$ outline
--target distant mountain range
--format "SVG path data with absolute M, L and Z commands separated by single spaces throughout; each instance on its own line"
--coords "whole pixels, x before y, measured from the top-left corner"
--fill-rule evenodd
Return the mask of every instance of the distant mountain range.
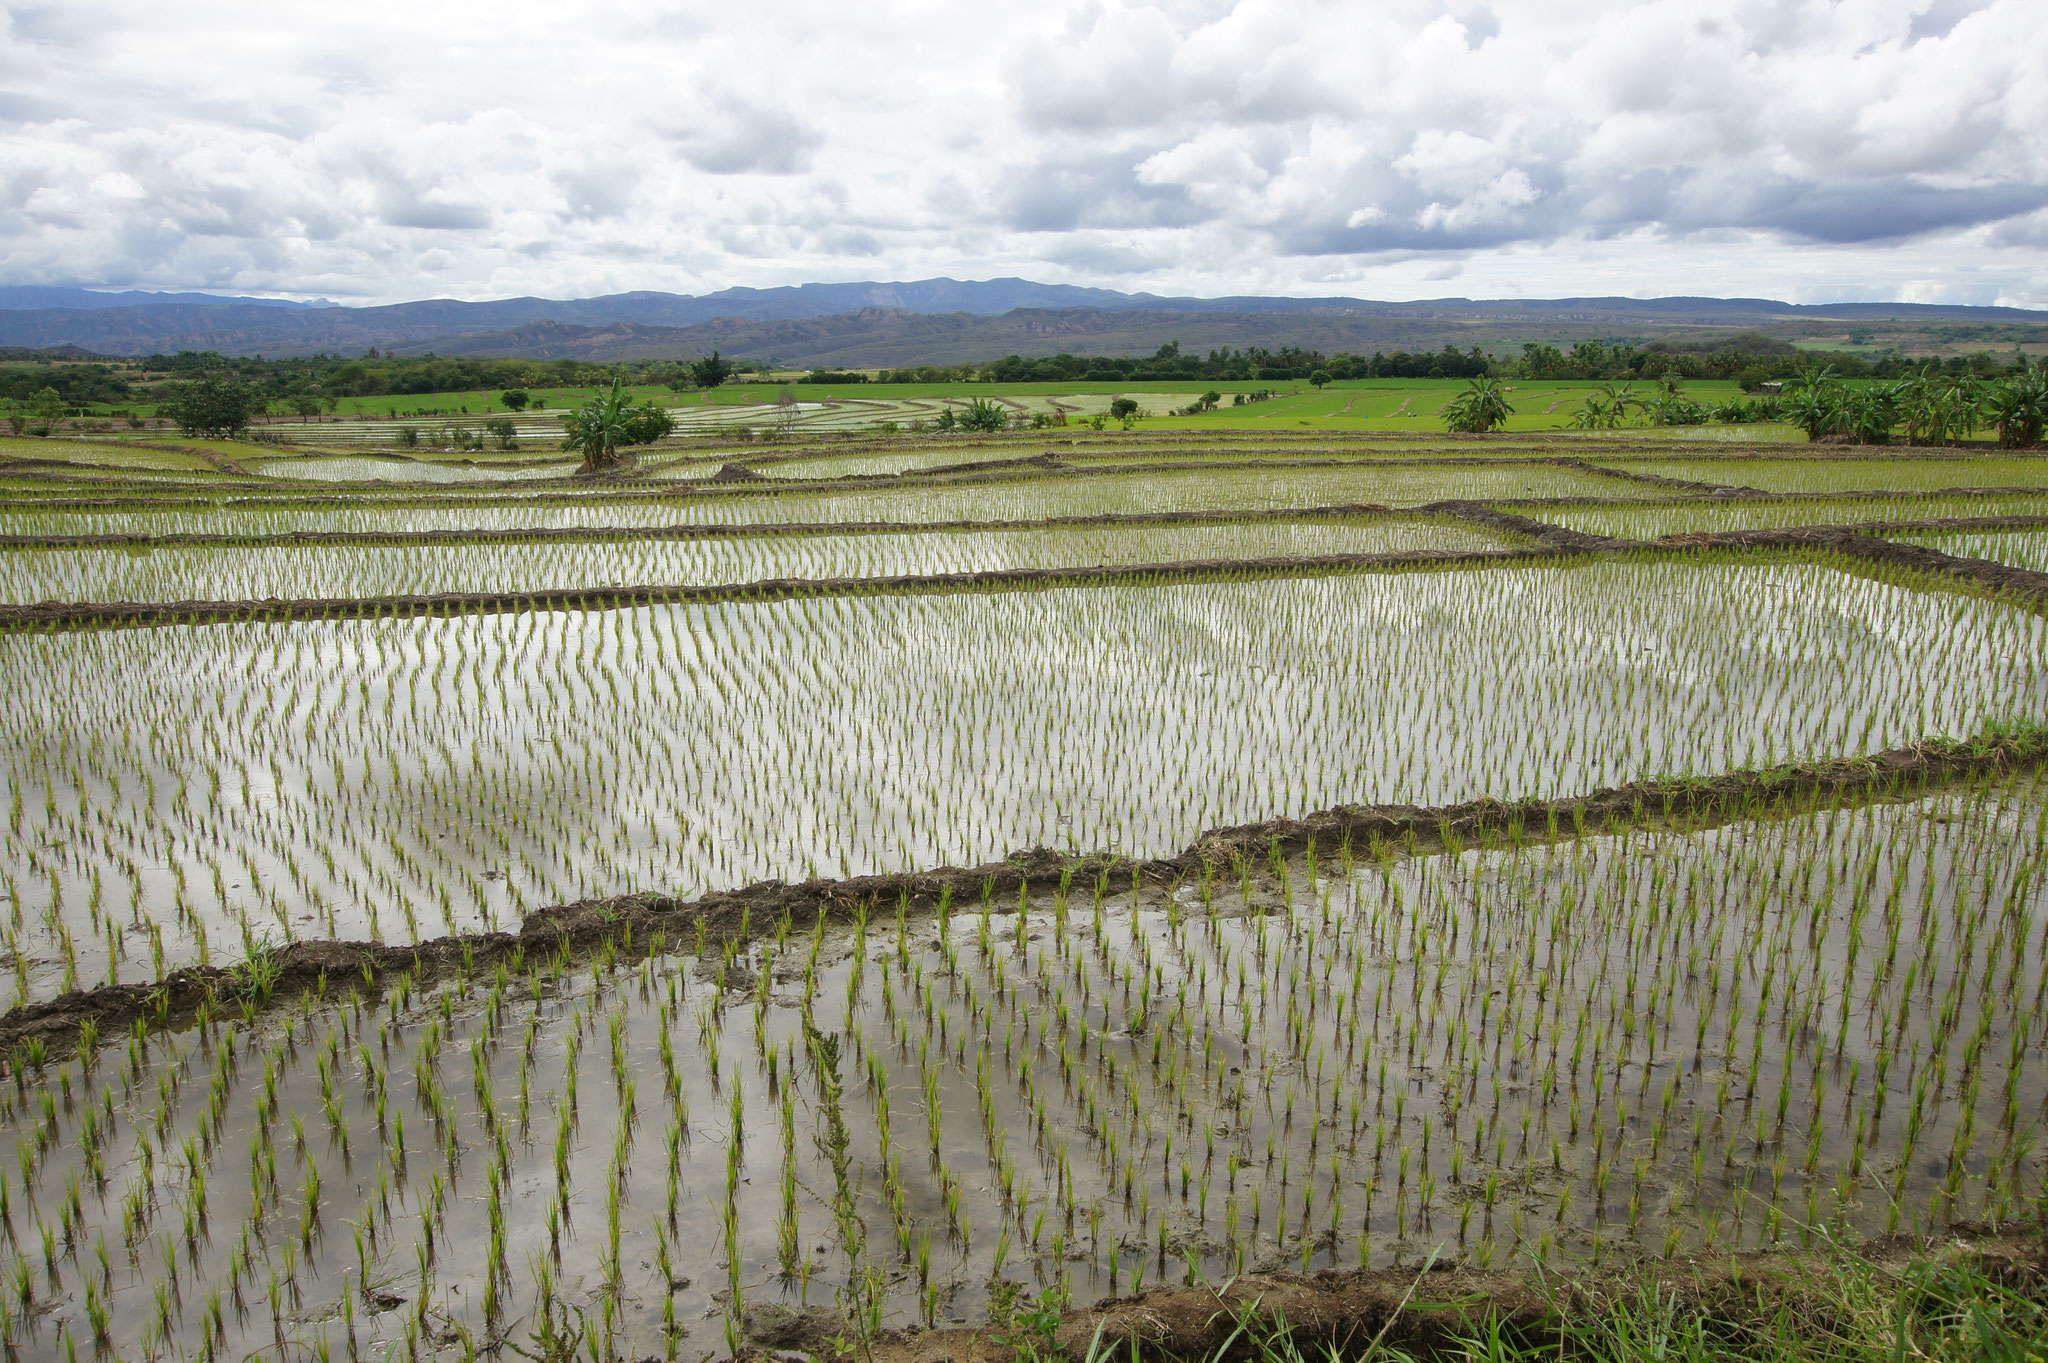
M 811 366 L 896 366 L 1075 351 L 1110 354 L 1148 353 L 1169 338 L 1189 348 L 1290 344 L 1333 350 L 1430 349 L 1623 336 L 1641 337 L 1708 328 L 1807 333 L 1847 327 L 2048 326 L 2048 313 L 2019 309 L 1906 304 L 1795 305 L 1767 299 L 1593 298 L 1384 302 L 1347 298 L 1167 297 L 1008 279 L 973 281 L 932 280 L 726 289 L 706 295 L 635 292 L 583 299 L 430 300 L 368 307 L 183 293 L 112 293 L 48 286 L 0 286 L 0 346 L 42 349 L 71 346 L 106 355 L 142 355 L 192 349 L 244 355 L 357 354 L 371 347 L 408 353 L 615 359 L 695 356 L 716 347 L 729 354 Z

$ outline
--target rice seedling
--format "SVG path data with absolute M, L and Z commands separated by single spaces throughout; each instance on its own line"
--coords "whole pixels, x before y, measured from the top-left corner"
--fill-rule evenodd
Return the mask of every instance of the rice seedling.
M 0 1122 L 16 1151 L 0 1190 L 8 1344 L 29 1356 L 244 1357 L 261 1351 L 677 1355 L 699 1319 L 739 1351 L 757 1305 L 829 1302 L 856 1353 L 881 1329 L 1031 1298 L 1046 1312 L 1163 1280 L 1420 1261 L 1453 1242 L 1471 1264 L 1690 1253 L 2021 1215 L 2044 1199 L 2048 798 L 2030 770 L 1852 804 L 1823 786 L 1787 804 L 1653 800 L 1617 826 L 1503 810 L 1436 835 L 1363 833 L 1123 871 L 1087 866 L 1003 889 L 858 898 L 808 923 L 768 898 L 652 940 L 630 919 L 586 950 L 468 940 L 423 951 L 416 967 L 298 988 L 279 950 L 312 937 L 415 942 L 517 925 L 527 909 L 650 889 L 684 895 L 757 881 L 989 862 L 1027 845 L 1160 857 L 1209 828 L 1348 803 L 1558 795 L 1639 777 L 1865 751 L 2040 708 L 2045 647 L 2038 613 L 1821 558 L 1640 555 L 1564 564 L 914 596 L 854 588 L 804 599 L 0 637 L 0 761 L 14 777 L 0 816 L 0 941 L 19 1000 L 97 981 L 150 983 L 204 960 L 230 967 L 219 995 L 174 1022 L 169 990 L 62 1059 L 33 1037 L 11 1057 Z M 1244 489 L 1167 470 L 1073 478 L 540 506 L 244 507 L 225 514 L 251 527 L 423 528 L 473 516 L 461 544 L 183 550 L 154 562 L 0 553 L 0 591 L 166 594 L 200 571 L 266 594 L 327 575 L 368 592 L 471 582 L 520 590 L 574 577 L 844 575 L 1424 543 L 1468 547 L 1438 522 L 1362 517 L 1188 525 L 499 542 L 492 529 L 621 517 L 773 522 L 1216 505 Z M 1625 481 L 1528 464 L 1481 472 L 1290 470 L 1256 497 L 1502 495 Z M 14 509 L 0 519 L 47 530 L 74 513 Z M 178 525 L 171 509 L 119 514 L 134 526 Z
M 1561 793 L 1668 769 L 1705 771 L 1909 741 L 2033 703 L 2045 649 L 2039 617 L 1993 602 L 1924 593 L 1807 563 L 1615 562 L 1580 566 L 927 597 L 854 595 L 806 601 L 26 636 L 0 638 L 0 675 L 21 700 L 0 723 L 0 759 L 45 796 L 0 830 L 0 866 L 30 905 L 14 935 L 28 1000 L 80 979 L 136 980 L 205 960 L 249 960 L 248 987 L 259 1000 L 268 977 L 249 945 L 299 932 L 404 942 L 434 930 L 480 931 L 538 906 L 655 887 L 688 894 L 766 878 L 982 862 L 1030 845 L 1157 855 L 1179 849 L 1201 829 L 1371 797 L 1422 802 Z M 107 947 L 108 899 L 162 935 L 162 960 Z M 1081 695 L 1060 640 L 1100 640 Z M 181 674 L 190 684 L 136 698 L 119 677 Z M 814 689 L 826 675 L 872 677 L 855 695 Z M 41 849 L 55 842 L 77 873 L 51 876 Z M 441 924 L 392 910 L 446 903 Z M 1540 629 L 1522 606 L 1532 597 L 1553 603 Z M 602 838 L 575 811 L 608 810 Z M 1171 651 L 1112 641 L 1183 638 Z M 942 772 L 937 784 L 904 785 L 910 770 Z M 155 786 L 151 802 L 99 798 Z

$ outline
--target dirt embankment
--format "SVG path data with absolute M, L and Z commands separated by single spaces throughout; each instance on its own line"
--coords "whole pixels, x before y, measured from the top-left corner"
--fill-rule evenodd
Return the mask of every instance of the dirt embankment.
M 1415 854 L 1485 841 L 1542 841 L 1662 823 L 1696 827 L 1838 803 L 1910 798 L 1938 787 L 2036 768 L 2048 759 L 2048 734 L 2030 732 L 1958 742 L 1935 740 L 1858 757 L 1730 773 L 1717 778 L 1636 782 L 1570 798 L 1513 802 L 1485 799 L 1444 806 L 1342 806 L 1306 816 L 1209 830 L 1176 856 L 1146 861 L 1033 849 L 981 866 L 790 883 L 772 880 L 687 900 L 665 895 L 632 895 L 553 906 L 528 914 L 517 931 L 439 938 L 408 946 L 326 940 L 291 942 L 251 964 L 185 969 L 154 983 L 107 986 L 21 1007 L 0 1016 L 0 1057 L 38 1036 L 56 1052 L 72 1046 L 87 1021 L 104 1037 L 141 1019 L 164 1023 L 189 1017 L 203 1004 L 287 997 L 353 980 L 374 984 L 387 973 L 474 969 L 513 956 L 614 944 L 646 950 L 657 932 L 674 944 L 701 924 L 719 936 L 765 930 L 786 914 L 797 927 L 851 916 L 857 907 L 906 902 L 926 912 L 948 897 L 959 912 L 979 905 L 985 892 L 1007 913 L 1021 888 L 1053 889 L 1064 880 L 1085 885 L 1106 873 L 1115 885 L 1171 886 L 1204 873 L 1314 847 L 1330 858 L 1347 846 L 1358 856 Z
M 1594 464 L 1581 459 L 1558 460 L 1581 471 L 1637 483 L 1689 492 L 1702 493 L 1726 497 L 1768 497 L 1773 495 L 1763 490 L 1736 483 L 1714 483 L 1674 478 L 1633 469 Z
M 1161 1286 L 1063 1314 L 1049 1342 L 1069 1358 L 1100 1357 L 1162 1363 L 1166 1360 L 1256 1359 L 1258 1335 L 1285 1326 L 1301 1359 L 1364 1357 L 1376 1344 L 1420 1358 L 1473 1359 L 1465 1344 L 1494 1326 L 1532 1358 L 1561 1343 L 1564 1326 L 1655 1295 L 1675 1311 L 1701 1319 L 1717 1338 L 1767 1340 L 1791 1328 L 1838 1339 L 1862 1334 L 1845 1316 L 1854 1294 L 1844 1290 L 1850 1278 L 1870 1274 L 1903 1287 L 1911 1265 L 1940 1263 L 2037 1297 L 2048 1280 L 2048 1252 L 2039 1231 L 1959 1226 L 1933 1243 L 1899 1235 L 1826 1254 L 1773 1250 L 1628 1263 L 1607 1269 L 1546 1271 L 1542 1275 L 1482 1271 L 1458 1264 L 1240 1276 L 1221 1286 Z M 982 1327 L 893 1331 L 872 1347 L 874 1363 L 1015 1363 L 1019 1328 Z
M 1622 538 L 1589 534 L 1564 526 L 1501 510 L 1496 505 L 1468 500 L 1455 500 L 1429 504 L 1420 509 L 1425 513 L 1453 516 L 1479 527 L 1530 540 L 1549 548 L 1570 551 L 1604 551 L 1645 547 L 1642 542 Z

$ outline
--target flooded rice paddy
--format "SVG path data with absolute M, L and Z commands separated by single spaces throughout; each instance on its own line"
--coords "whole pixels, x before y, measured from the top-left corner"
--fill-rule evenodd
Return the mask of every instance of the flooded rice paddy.
M 790 535 L 771 532 L 745 537 L 384 545 L 324 544 L 251 547 L 225 552 L 220 547 L 0 548 L 0 601 L 143 601 L 288 599 L 449 592 L 513 592 L 625 584 L 729 583 L 781 578 L 813 579 L 1310 555 L 1496 550 L 1507 541 L 1457 522 L 1428 518 L 1359 518 L 1182 525 L 1024 526 L 985 532 Z
M 1883 497 L 1709 499 L 1643 480 L 1497 456 L 1570 451 L 1525 440 L 1427 445 L 1486 463 L 1391 464 L 1307 435 L 1260 445 L 1350 464 L 922 478 L 806 489 L 790 479 L 1043 453 L 1047 441 L 800 449 L 738 493 L 378 485 L 369 452 L 292 461 L 345 489 L 228 481 L 217 462 L 266 456 L 220 442 L 67 485 L 13 471 L 0 534 L 447 532 L 448 542 L 0 547 L 0 602 L 348 597 L 830 577 L 815 594 L 638 606 L 81 628 L 43 618 L 0 635 L 0 999 L 12 1037 L 0 1075 L 0 1346 L 18 1357 L 231 1360 L 711 1357 L 837 1339 L 1285 1269 L 1602 1264 L 2015 1220 L 2042 1199 L 2048 991 L 2047 627 L 2039 598 L 1886 569 L 1826 550 L 1607 551 L 1453 567 L 1156 570 L 1117 584 L 887 588 L 887 575 L 1505 547 L 1523 542 L 1445 512 L 919 532 L 930 522 L 1490 498 L 1575 530 L 1639 539 L 1686 531 L 2048 513 L 2042 459 L 1754 460 L 1675 446 L 1649 461 L 1601 443 L 1618 470 Z M 1203 832 L 1346 805 L 1566 796 L 1658 776 L 1721 805 L 1641 802 L 1614 827 L 1493 807 L 1482 830 L 1431 841 L 1333 833 L 1307 848 Z M 1781 769 L 1743 784 L 1723 773 L 1997 731 L 1920 787 L 1887 762 L 1847 764 L 1878 796 L 1850 804 Z M 709 916 L 676 901 L 759 882 L 983 865 L 1031 847 L 1171 862 L 1023 860 L 951 878 L 943 900 L 769 885 Z M 1973 530 L 1898 538 L 2038 570 L 2043 532 Z M 1130 444 L 1137 460 L 1243 462 L 1225 440 Z M 186 965 L 231 969 L 194 1017 L 165 984 Z M 628 894 L 672 897 L 621 919 L 621 901 L 523 921 L 533 909 Z M 338 940 L 403 946 L 495 929 L 368 966 Z M 716 472 L 702 445 L 638 481 Z M 2041 496 L 1947 496 L 1926 488 L 2016 482 Z M 810 424 L 880 419 L 853 402 L 796 413 Z M 1077 460 L 1134 457 L 1070 431 Z M 333 968 L 282 975 L 282 944 Z M 119 1007 L 55 995 L 115 983 Z M 575 538 L 515 543 L 504 532 L 558 527 Z M 571 952 L 549 926 L 586 923 Z
M 2048 528 L 1967 532 L 1941 532 L 1897 536 L 1909 542 L 1918 543 L 1953 556 L 1982 559 L 2036 572 L 2048 572 Z
M 1637 506 L 1564 506 L 1523 509 L 1539 520 L 1585 533 L 1646 540 L 1674 534 L 1770 529 L 1812 525 L 1918 521 L 1930 519 L 2002 516 L 2048 516 L 2048 496 L 1946 496 L 1938 495 L 1841 499 L 1748 500 L 1690 499 Z
M 748 937 L 670 940 L 579 958 L 540 952 L 371 994 L 331 981 L 342 1000 L 103 1041 L 79 1059 L 18 1071 L 0 1101 L 17 1153 L 3 1187 L 11 1250 L 2 1327 L 14 1346 L 43 1357 L 97 1342 L 122 1357 L 458 1356 L 572 1340 L 600 1358 L 726 1354 L 762 1306 L 818 1310 L 835 1331 L 977 1319 L 997 1294 L 1083 1303 L 1148 1284 L 1456 1256 L 1476 1265 L 1702 1252 L 2012 1217 L 2039 1191 L 2048 811 L 2040 785 L 2025 777 L 1903 802 L 1581 837 L 1535 829 L 1446 852 L 1353 844 L 1192 872 L 1168 887 L 1097 877 L 951 899 L 936 914 L 883 902 L 833 927 L 760 920 Z
M 1031 846 L 1152 856 L 1179 850 L 1206 828 L 1354 803 L 1566 795 L 1656 774 L 1706 774 L 1789 759 L 1863 752 L 2048 709 L 2048 642 L 2041 617 L 2008 604 L 1878 582 L 1816 563 L 1612 562 L 921 595 L 847 593 L 802 599 L 421 618 L 306 621 L 0 635 L 0 764 L 14 776 L 0 842 L 0 886 L 13 915 L 0 931 L 17 998 L 242 958 L 260 942 L 324 936 L 396 942 L 512 924 L 533 907 L 655 887 L 686 895 L 748 883 L 979 863 Z

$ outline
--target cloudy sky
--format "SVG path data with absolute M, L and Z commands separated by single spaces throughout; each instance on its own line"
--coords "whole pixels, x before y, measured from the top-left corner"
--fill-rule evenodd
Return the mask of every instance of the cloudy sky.
M 1342 294 L 1377 298 L 1689 294 L 2048 305 L 2048 30 L 2042 0 L 1698 0 L 1426 3 L 1296 0 L 1130 0 L 632 5 L 354 1 L 347 6 L 66 0 L 0 7 L 0 282 L 216 290 L 367 302 L 879 279 L 1020 277 L 1165 293 Z

